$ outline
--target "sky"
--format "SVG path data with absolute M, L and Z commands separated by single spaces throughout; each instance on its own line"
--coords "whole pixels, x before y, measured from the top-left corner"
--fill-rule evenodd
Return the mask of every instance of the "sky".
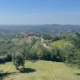
M 0 0 L 0 24 L 8 24 L 13 25 L 11 24 L 18 25 L 28 25 L 43 24 L 75 24 L 80 25 L 80 0 Z

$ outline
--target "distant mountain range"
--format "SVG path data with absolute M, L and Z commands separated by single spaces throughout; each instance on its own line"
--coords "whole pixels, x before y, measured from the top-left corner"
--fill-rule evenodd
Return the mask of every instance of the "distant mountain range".
M 47 34 L 53 36 L 58 35 L 56 36 L 60 35 L 63 35 L 72 34 L 76 32 L 80 33 L 80 25 L 67 25 L 53 24 L 48 24 L 44 25 L 0 25 L 0 37 L 3 36 L 1 37 L 5 36 L 3 37 L 8 36 L 6 37 L 10 36 L 21 33 L 21 32 L 25 32 L 26 31 L 31 32 L 37 34 Z

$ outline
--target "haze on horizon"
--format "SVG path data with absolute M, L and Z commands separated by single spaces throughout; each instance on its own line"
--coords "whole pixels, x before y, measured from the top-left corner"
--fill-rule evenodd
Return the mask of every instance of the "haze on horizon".
M 8 24 L 8 25 L 12 24 L 17 25 L 17 24 L 26 25 L 41 24 L 73 24 L 80 25 L 80 0 L 0 0 L 0 25 L 3 24 L 3 25 Z

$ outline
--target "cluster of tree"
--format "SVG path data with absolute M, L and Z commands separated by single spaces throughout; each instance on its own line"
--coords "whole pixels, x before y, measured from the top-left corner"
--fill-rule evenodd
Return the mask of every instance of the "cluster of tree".
M 24 50 L 26 51 L 24 51 L 26 55 L 26 59 L 35 59 L 39 60 L 37 59 L 47 60 L 56 61 L 68 63 L 76 65 L 79 67 L 80 65 L 80 34 L 79 33 L 75 33 L 75 34 L 67 36 L 64 36 L 60 38 L 63 39 L 67 42 L 60 47 L 62 48 L 58 48 L 50 46 L 51 48 L 50 49 L 46 49 L 44 46 L 39 43 L 38 45 L 37 43 L 38 47 L 36 48 L 32 48 L 32 46 L 30 47 L 25 47 L 28 48 Z
M 67 36 L 61 37 L 59 37 L 59 39 L 63 39 L 67 42 L 68 42 L 70 43 L 66 43 L 61 46 L 61 48 L 57 48 L 57 47 L 50 46 L 50 48 L 48 49 L 41 44 L 40 39 L 41 38 L 36 38 L 34 37 L 32 38 L 30 43 L 24 42 L 22 43 L 24 44 L 19 45 L 15 45 L 11 42 L 7 41 L 2 44 L 2 47 L 4 46 L 3 44 L 5 44 L 5 47 L 4 48 L 8 51 L 0 54 L 0 55 L 4 54 L 3 55 L 9 52 L 11 54 L 6 56 L 8 57 L 4 57 L 4 59 L 0 59 L 0 63 L 1 62 L 2 62 L 1 60 L 4 60 L 5 62 L 7 61 L 11 61 L 11 59 L 14 63 L 16 67 L 17 70 L 19 65 L 25 66 L 24 65 L 24 60 L 40 60 L 38 59 L 45 60 L 49 60 L 53 61 L 64 62 L 77 65 L 78 66 L 80 66 L 80 35 L 79 33 L 75 33 L 75 34 Z M 5 48 L 6 47 L 8 48 Z
M 60 51 L 60 50 L 56 48 L 53 48 L 50 50 L 47 49 L 43 46 L 41 44 L 39 49 L 33 49 L 29 50 L 29 49 L 24 50 L 25 58 L 25 59 L 30 60 L 41 60 L 39 59 L 44 60 L 48 60 L 51 61 L 49 60 L 53 61 L 57 61 L 61 62 L 64 61 L 63 56 Z
M 51 40 L 51 42 L 59 40 L 64 39 L 67 37 L 65 36 L 52 36 L 45 34 L 42 35 L 43 39 L 47 40 Z

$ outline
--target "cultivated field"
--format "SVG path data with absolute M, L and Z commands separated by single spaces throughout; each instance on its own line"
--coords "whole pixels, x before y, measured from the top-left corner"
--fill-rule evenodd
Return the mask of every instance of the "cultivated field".
M 75 68 L 71 68 L 66 65 L 63 63 L 58 62 L 44 61 L 40 60 L 38 61 L 26 61 L 25 66 L 25 71 L 20 73 L 20 72 L 16 70 L 14 65 L 10 62 L 5 64 L 4 65 L 0 64 L 0 69 L 4 71 L 5 72 L 7 73 L 4 75 L 8 75 L 3 79 L 6 80 L 80 80 L 80 70 Z

